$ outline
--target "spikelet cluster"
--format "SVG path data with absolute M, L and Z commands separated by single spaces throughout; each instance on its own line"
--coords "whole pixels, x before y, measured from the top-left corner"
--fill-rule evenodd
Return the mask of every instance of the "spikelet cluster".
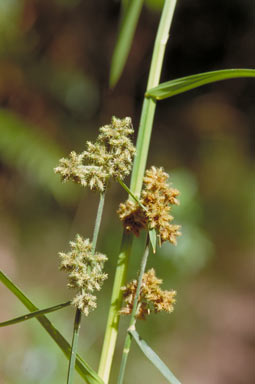
M 177 196 L 180 194 L 178 190 L 169 186 L 167 182 L 169 175 L 163 171 L 163 169 L 152 166 L 149 170 L 146 171 L 144 179 L 144 186 L 141 195 L 140 201 L 145 208 L 144 210 L 138 203 L 128 200 L 124 203 L 120 204 L 118 211 L 119 216 L 125 228 L 129 232 L 133 232 L 137 237 L 139 234 L 141 229 L 154 229 L 157 231 L 160 242 L 161 243 L 168 241 L 176 246 L 177 242 L 176 237 L 180 235 L 180 226 L 171 224 L 174 218 L 170 215 L 171 205 L 180 205 Z
M 110 178 L 116 179 L 123 179 L 130 173 L 135 152 L 135 148 L 130 139 L 130 135 L 134 133 L 131 118 L 127 117 L 123 119 L 112 117 L 111 124 L 103 126 L 99 130 L 99 135 L 95 143 L 89 142 L 86 143 L 86 150 L 79 155 L 72 151 L 68 159 L 64 158 L 60 159 L 59 166 L 55 168 L 55 173 L 59 173 L 63 182 L 70 180 L 79 184 L 85 187 L 87 186 L 92 190 L 96 190 L 103 192 Z
M 91 310 L 96 309 L 96 296 L 92 294 L 95 290 L 99 291 L 103 283 L 107 276 L 103 271 L 104 262 L 108 259 L 104 254 L 98 253 L 92 253 L 92 243 L 87 239 L 83 239 L 80 235 L 76 235 L 75 241 L 70 243 L 71 251 L 67 253 L 59 252 L 60 262 L 60 269 L 68 273 L 68 287 L 78 291 L 78 292 L 71 303 L 78 308 L 87 316 Z
M 176 291 L 161 290 L 160 285 L 162 284 L 162 280 L 156 277 L 154 269 L 151 269 L 143 275 L 141 288 L 140 293 L 138 300 L 138 305 L 136 317 L 139 319 L 145 319 L 148 314 L 153 313 L 157 313 L 163 311 L 170 313 L 172 312 L 174 308 L 173 306 L 175 302 Z M 126 287 L 122 288 L 125 305 L 121 310 L 120 313 L 126 315 L 131 314 L 133 307 L 134 300 L 137 288 L 137 280 L 132 280 Z

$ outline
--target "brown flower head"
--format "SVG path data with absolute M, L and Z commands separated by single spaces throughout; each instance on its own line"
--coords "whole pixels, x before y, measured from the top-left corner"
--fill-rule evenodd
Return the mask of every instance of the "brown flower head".
M 142 190 L 140 202 L 146 208 L 144 209 L 137 203 L 128 200 L 120 205 L 118 213 L 123 224 L 126 230 L 133 232 L 137 237 L 141 229 L 151 229 L 156 228 L 160 242 L 168 241 L 175 245 L 177 244 L 176 237 L 180 235 L 180 226 L 171 224 L 173 217 L 170 213 L 171 209 L 171 205 L 179 205 L 177 198 L 179 191 L 169 186 L 167 182 L 168 174 L 164 172 L 162 168 L 157 168 L 153 166 L 145 173 L 143 190 Z
M 172 290 L 170 291 L 166 291 L 161 290 L 160 285 L 162 284 L 162 280 L 156 277 L 154 269 L 150 269 L 148 272 L 144 273 L 139 297 L 138 302 L 137 315 L 135 316 L 139 319 L 145 319 L 147 315 L 151 313 L 151 312 L 156 313 L 163 311 L 170 313 L 173 311 L 174 307 L 176 292 Z M 127 286 L 123 288 L 123 294 L 125 305 L 126 306 L 121 309 L 120 313 L 126 315 L 131 314 L 133 307 L 134 300 L 137 288 L 137 280 L 132 280 Z

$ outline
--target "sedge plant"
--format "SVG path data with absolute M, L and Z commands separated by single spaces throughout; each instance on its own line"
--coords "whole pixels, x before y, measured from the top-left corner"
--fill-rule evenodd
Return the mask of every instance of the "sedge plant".
M 130 316 L 125 339 L 117 384 L 123 384 L 129 354 L 133 339 L 144 354 L 160 372 L 169 383 L 176 384 L 181 383 L 159 357 L 137 332 L 136 323 L 141 319 L 145 319 L 152 313 L 163 311 L 170 313 L 174 310 L 176 293 L 173 289 L 164 291 L 161 287 L 162 281 L 157 275 L 154 268 L 146 270 L 148 257 L 167 241 L 176 247 L 178 238 L 181 234 L 181 226 L 174 223 L 171 213 L 172 205 L 179 205 L 179 191 L 170 184 L 168 174 L 164 171 L 163 166 L 150 166 L 146 171 L 146 165 L 157 102 L 208 83 L 238 77 L 255 77 L 255 71 L 251 69 L 230 69 L 197 74 L 161 83 L 160 78 L 165 51 L 177 1 L 173 0 L 165 0 L 155 40 L 148 79 L 143 102 L 136 146 L 130 141 L 134 130 L 131 117 L 113 117 L 110 123 L 101 127 L 95 143 L 87 142 L 83 153 L 72 151 L 68 157 L 60 160 L 54 171 L 61 177 L 63 182 L 73 182 L 98 194 L 99 200 L 92 240 L 79 233 L 71 243 L 69 251 L 59 252 L 60 269 L 68 274 L 68 287 L 75 291 L 73 300 L 44 309 L 38 309 L 20 289 L 1 271 L 0 280 L 26 307 L 30 312 L 22 316 L 0 323 L 1 327 L 36 318 L 68 358 L 67 384 L 74 384 L 75 370 L 79 373 L 84 382 L 91 384 L 109 384 L 110 376 L 119 329 L 120 316 Z M 77 352 L 82 315 L 86 317 L 97 307 L 96 292 L 100 290 L 107 278 L 113 280 L 113 286 L 98 372 L 87 364 Z M 118 212 L 119 218 L 123 225 L 123 234 L 115 272 L 115 276 L 108 276 L 104 271 L 104 264 L 108 257 L 96 249 L 107 191 L 113 181 L 117 182 L 128 194 L 128 199 L 119 205 Z M 120 28 L 111 66 L 110 85 L 114 86 L 121 75 L 132 41 L 142 7 L 144 1 L 131 0 L 122 2 L 122 8 Z M 70 306 L 74 306 L 74 317 L 73 336 L 70 344 L 47 318 L 45 314 Z M 139 236 L 142 231 L 146 231 L 146 242 L 140 264 L 140 269 L 131 282 L 125 281 L 134 236 Z M 126 186 L 124 179 L 131 173 L 131 187 Z

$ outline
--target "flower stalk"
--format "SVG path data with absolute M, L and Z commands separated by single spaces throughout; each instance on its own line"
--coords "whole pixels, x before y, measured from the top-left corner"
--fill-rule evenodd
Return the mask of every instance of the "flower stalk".
M 80 308 L 77 308 L 76 310 L 73 330 L 73 334 L 71 352 L 69 363 L 67 379 L 67 384 L 72 384 L 74 375 L 76 357 L 77 353 L 78 342 L 79 334 L 81 323 L 81 318 L 82 312 Z M 96 219 L 94 228 L 93 232 L 92 249 L 92 255 L 96 254 L 95 253 L 97 241 L 101 224 L 104 205 L 105 199 L 105 192 L 104 192 L 100 194 L 99 206 L 98 204 L 98 206 Z

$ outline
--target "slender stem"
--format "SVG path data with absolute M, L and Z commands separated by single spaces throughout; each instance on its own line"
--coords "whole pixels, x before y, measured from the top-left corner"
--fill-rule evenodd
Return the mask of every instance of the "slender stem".
M 72 345 L 71 354 L 69 362 L 67 381 L 67 384 L 71 384 L 73 381 L 77 351 L 79 334 L 81 319 L 81 313 L 80 309 L 76 309 L 74 324 L 73 331 Z M 96 219 L 94 228 L 93 232 L 92 247 L 92 255 L 95 253 L 98 236 L 102 219 L 102 216 L 105 198 L 105 192 L 104 192 L 100 194 L 100 198 L 98 206 Z
M 141 264 L 138 280 L 136 293 L 135 296 L 132 310 L 131 317 L 125 341 L 122 355 L 122 359 L 120 369 L 118 380 L 117 384 L 122 384 L 123 382 L 125 371 L 127 360 L 131 345 L 132 339 L 132 337 L 128 330 L 135 328 L 136 317 L 138 306 L 138 302 L 142 283 L 142 279 L 145 271 L 146 266 L 149 253 L 149 237 L 147 234 L 147 237 L 145 249 Z
M 28 320 L 35 317 L 55 311 L 56 311 L 65 307 L 71 305 L 71 301 L 70 301 L 60 304 L 44 309 L 36 311 L 31 312 L 25 315 L 0 323 L 0 327 L 8 326 L 11 325 Z
M 110 306 L 106 328 L 104 342 L 99 367 L 99 375 L 104 381 L 107 384 L 109 380 L 110 371 L 117 338 L 119 318 L 119 312 L 122 300 L 122 292 L 120 289 L 125 282 L 126 273 L 128 264 L 129 256 L 131 252 L 132 240 L 129 235 L 124 232 L 116 269 Z M 137 142 L 137 150 L 131 180 L 131 190 L 139 199 L 141 190 L 143 177 L 145 169 L 148 153 L 152 127 L 155 111 L 156 103 L 154 100 L 145 98 L 143 105 Z M 154 46 L 148 82 L 147 89 L 158 85 L 162 67 L 165 49 L 176 3 L 177 0 L 165 0 L 165 2 L 160 21 Z
M 73 330 L 72 347 L 71 354 L 69 362 L 68 373 L 67 380 L 67 384 L 72 383 L 73 381 L 75 366 L 76 357 L 78 342 L 80 328 L 81 316 L 81 312 L 78 308 L 76 311 L 75 317 Z

